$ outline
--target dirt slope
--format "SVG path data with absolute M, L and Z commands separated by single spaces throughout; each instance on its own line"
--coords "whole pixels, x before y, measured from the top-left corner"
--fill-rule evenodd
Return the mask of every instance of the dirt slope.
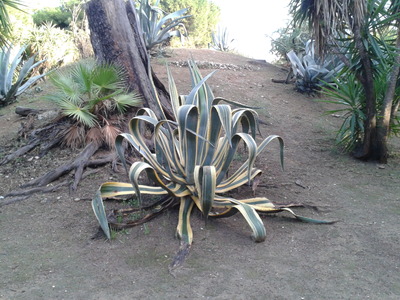
M 170 211 L 144 226 L 118 233 L 114 240 L 90 239 L 99 229 L 91 208 L 90 199 L 101 182 L 112 179 L 126 180 L 124 173 L 116 174 L 108 167 L 84 180 L 76 194 L 70 195 L 66 189 L 56 193 L 34 196 L 27 200 L 0 207 L 0 299 L 273 299 L 400 299 L 399 227 L 400 223 L 400 147 L 398 141 L 391 143 L 393 157 L 384 168 L 376 164 L 356 161 L 334 149 L 334 131 L 341 120 L 332 116 L 323 116 L 326 105 L 294 91 L 293 86 L 272 83 L 270 78 L 285 79 L 285 71 L 277 67 L 235 55 L 205 50 L 179 50 L 170 51 L 171 57 L 155 59 L 153 64 L 157 74 L 165 81 L 165 62 L 169 61 L 180 92 L 187 93 L 189 89 L 189 71 L 181 65 L 192 55 L 202 67 L 203 76 L 216 68 L 220 69 L 209 81 L 215 95 L 266 108 L 259 111 L 262 137 L 279 133 L 285 140 L 285 172 L 281 171 L 278 160 L 278 145 L 271 145 L 257 161 L 257 166 L 265 170 L 257 193 L 277 202 L 301 202 L 319 207 L 319 212 L 302 208 L 299 212 L 310 217 L 340 221 L 333 225 L 314 225 L 297 222 L 285 215 L 264 217 L 267 233 L 266 242 L 257 244 L 251 241 L 249 228 L 239 215 L 225 220 L 211 220 L 206 227 L 199 213 L 193 216 L 194 243 L 188 260 L 175 278 L 169 275 L 168 266 L 179 245 L 174 235 L 177 222 L 177 211 Z M 44 158 L 36 159 L 34 153 L 0 168 L 1 196 L 20 184 L 71 158 L 71 153 L 66 149 L 54 151 Z M 19 143 L 14 140 L 21 120 L 14 116 L 11 107 L 0 111 L 1 155 Z M 40 95 L 32 93 L 22 101 L 33 107 Z M 245 195 L 250 192 L 244 188 L 237 193 Z

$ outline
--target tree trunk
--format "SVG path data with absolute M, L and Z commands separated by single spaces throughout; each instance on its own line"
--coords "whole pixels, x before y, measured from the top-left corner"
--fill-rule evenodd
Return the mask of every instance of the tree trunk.
M 385 93 L 385 97 L 382 106 L 380 114 L 378 119 L 377 132 L 377 155 L 381 163 L 387 163 L 388 153 L 387 143 L 388 137 L 390 130 L 390 123 L 392 115 L 392 110 L 393 102 L 397 81 L 399 75 L 400 67 L 400 22 L 398 22 L 397 27 L 396 54 L 392 70 L 389 77 L 389 83 Z
M 366 99 L 365 115 L 366 119 L 364 123 L 364 132 L 363 141 L 361 147 L 354 152 L 354 157 L 361 159 L 376 159 L 376 120 L 376 101 L 372 65 L 370 59 L 364 45 L 361 31 L 359 26 L 355 25 L 353 30 L 355 42 L 361 61 L 362 67 L 360 79 L 365 93 Z
M 172 118 L 172 110 L 168 93 L 163 84 L 159 81 L 151 70 L 149 58 L 142 36 L 136 13 L 131 1 L 126 2 L 123 0 L 90 0 L 86 6 L 86 11 L 88 19 L 91 36 L 91 41 L 95 55 L 99 61 L 113 63 L 121 66 L 126 70 L 129 86 L 129 90 L 135 90 L 140 92 L 143 98 L 143 105 L 152 109 L 159 118 L 163 118 L 165 113 L 166 118 Z M 159 109 L 157 99 L 150 76 L 152 76 L 155 88 L 158 94 L 159 102 L 163 108 L 164 114 Z

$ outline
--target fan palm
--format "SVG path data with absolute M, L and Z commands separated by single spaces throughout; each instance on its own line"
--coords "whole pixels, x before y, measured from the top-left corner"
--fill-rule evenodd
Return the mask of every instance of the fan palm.
M 61 113 L 65 116 L 69 117 L 74 121 L 72 126 L 68 129 L 65 140 L 68 145 L 73 147 L 80 146 L 84 140 L 82 140 L 82 132 L 86 132 L 86 140 L 94 140 L 98 142 L 104 141 L 111 146 L 113 141 L 120 131 L 119 124 L 122 121 L 120 117 L 130 107 L 140 105 L 140 98 L 137 93 L 133 92 L 129 93 L 125 90 L 124 73 L 121 68 L 108 64 L 99 64 L 92 60 L 86 60 L 78 63 L 69 69 L 58 71 L 50 75 L 50 79 L 57 89 L 56 93 L 46 96 L 45 98 L 56 103 L 61 109 Z

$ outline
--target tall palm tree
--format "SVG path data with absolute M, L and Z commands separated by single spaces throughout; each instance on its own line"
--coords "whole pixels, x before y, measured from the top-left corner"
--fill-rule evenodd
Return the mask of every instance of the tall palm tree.
M 7 41 L 11 32 L 11 26 L 9 17 L 7 9 L 10 8 L 20 9 L 21 6 L 23 6 L 21 0 L 0 0 L 0 47 L 2 47 L 7 44 Z
M 294 17 L 294 22 L 300 23 L 307 19 L 312 27 L 318 51 L 323 56 L 327 43 L 335 45 L 335 41 L 339 34 L 352 37 L 353 43 L 353 57 L 358 57 L 359 62 L 356 66 L 348 60 L 344 53 L 340 56 L 362 85 L 365 93 L 365 116 L 363 142 L 354 154 L 358 159 L 377 159 L 385 163 L 387 159 L 387 136 L 389 131 L 382 132 L 382 115 L 389 119 L 383 123 L 390 124 L 390 113 L 384 112 L 386 107 L 377 108 L 377 100 L 375 91 L 373 59 L 382 59 L 382 54 L 374 45 L 375 37 L 373 32 L 385 26 L 399 26 L 399 12 L 400 0 L 290 0 L 291 11 Z M 386 104 L 391 106 L 393 102 L 393 93 L 388 86 L 386 93 L 387 99 Z M 396 78 L 399 74 L 399 70 L 395 67 L 392 71 L 391 78 Z M 399 50 L 393 55 L 398 61 Z M 400 37 L 400 31 L 398 31 L 398 40 Z
M 296 23 L 300 23 L 307 19 L 314 32 L 314 37 L 320 53 L 324 50 L 325 45 L 328 40 L 331 40 L 337 31 L 341 31 L 347 28 L 361 27 L 364 22 L 364 19 L 366 11 L 366 0 L 291 0 L 290 5 L 293 16 Z

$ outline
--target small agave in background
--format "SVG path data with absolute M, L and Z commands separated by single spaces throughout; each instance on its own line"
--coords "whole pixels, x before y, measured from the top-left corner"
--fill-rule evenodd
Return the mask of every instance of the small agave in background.
M 147 50 L 151 50 L 157 45 L 161 44 L 166 41 L 175 36 L 181 38 L 181 42 L 187 34 L 185 26 L 181 21 L 186 18 L 191 17 L 190 15 L 185 15 L 188 11 L 188 7 L 175 12 L 168 14 L 158 7 L 159 3 L 159 0 L 153 5 L 151 5 L 149 0 L 140 0 L 137 8 L 136 9 L 138 15 L 141 31 L 142 29 L 144 40 Z M 181 28 L 182 32 L 177 28 Z
M 217 31 L 212 33 L 212 43 L 209 45 L 216 50 L 226 52 L 232 51 L 233 50 L 233 46 L 232 45 L 234 41 L 234 39 L 230 37 L 228 29 L 229 28 L 218 26 Z
M 310 40 L 306 42 L 305 55 L 300 57 L 292 50 L 286 54 L 291 64 L 293 72 L 296 78 L 296 88 L 299 92 L 312 94 L 320 90 L 325 83 L 330 83 L 334 81 L 336 75 L 341 71 L 344 66 L 338 59 L 333 56 L 328 56 L 322 61 L 316 57 L 314 49 L 314 42 Z

